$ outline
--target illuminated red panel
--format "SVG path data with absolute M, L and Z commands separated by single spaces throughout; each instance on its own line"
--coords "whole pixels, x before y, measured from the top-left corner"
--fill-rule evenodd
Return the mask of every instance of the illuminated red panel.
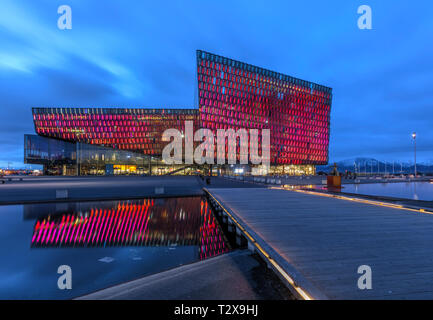
M 330 110 L 332 98 L 332 89 L 327 87 L 298 79 L 233 60 L 201 51 L 197 51 L 198 92 L 199 110 L 189 109 L 117 109 L 95 108 L 33 108 L 33 115 L 36 131 L 40 135 L 70 141 L 108 146 L 119 149 L 142 152 L 148 155 L 161 155 L 166 142 L 161 142 L 162 134 L 167 128 L 175 128 L 184 132 L 185 121 L 192 120 L 195 128 L 222 129 L 271 129 L 271 164 L 327 164 L 328 158 Z M 259 151 L 262 143 L 259 138 Z M 240 150 L 237 147 L 238 160 Z
M 36 133 L 43 136 L 69 141 L 108 146 L 118 149 L 143 152 L 148 155 L 161 155 L 163 149 L 167 142 L 162 142 L 162 134 L 166 129 L 173 128 L 185 132 L 185 121 L 193 121 L 193 125 L 197 129 L 199 125 L 198 116 L 198 110 L 190 109 L 118 109 L 96 108 L 33 108 L 33 116 Z
M 197 64 L 200 120 L 202 127 L 214 130 L 219 129 L 270 129 L 271 137 L 271 164 L 326 164 L 328 160 L 329 130 L 329 122 L 332 94 L 332 89 L 226 58 L 201 51 L 197 51 Z

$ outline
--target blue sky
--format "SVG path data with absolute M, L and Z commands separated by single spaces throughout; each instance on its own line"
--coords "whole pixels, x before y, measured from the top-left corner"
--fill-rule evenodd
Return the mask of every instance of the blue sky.
M 194 107 L 196 90 L 195 69 L 195 49 L 201 49 L 332 87 L 334 96 L 331 117 L 330 161 L 339 160 L 360 156 L 374 157 L 383 160 L 411 160 L 414 155 L 410 132 L 417 131 L 418 160 L 423 161 L 433 160 L 433 25 L 431 1 L 347 1 L 204 1 L 182 1 L 54 0 L 23 1 L 19 0 L 0 0 L 1 7 L 0 16 L 0 166 L 6 166 L 9 160 L 15 166 L 23 166 L 23 133 L 34 133 L 30 107 Z M 363 4 L 371 5 L 373 15 L 373 30 L 360 30 L 357 26 L 357 7 Z M 72 30 L 58 30 L 57 25 L 57 7 L 64 4 L 72 7 Z

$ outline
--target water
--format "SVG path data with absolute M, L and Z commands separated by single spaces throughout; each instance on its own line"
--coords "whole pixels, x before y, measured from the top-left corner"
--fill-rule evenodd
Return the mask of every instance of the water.
M 140 277 L 204 259 L 230 251 L 230 247 L 206 200 L 199 197 L 176 198 L 48 204 L 0 206 L 0 299 L 68 299 Z M 56 283 L 61 275 L 56 272 L 61 265 L 69 265 L 72 270 L 72 290 L 59 290 Z
M 350 184 L 344 185 L 341 191 L 343 192 L 361 194 L 365 195 L 384 196 L 409 199 L 414 200 L 418 200 L 433 201 L 433 183 L 427 182 L 399 182 L 397 183 L 383 183 L 361 184 Z

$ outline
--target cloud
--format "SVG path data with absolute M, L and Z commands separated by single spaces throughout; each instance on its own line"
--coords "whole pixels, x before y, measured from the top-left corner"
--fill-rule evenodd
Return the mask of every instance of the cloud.
M 111 85 L 115 78 L 112 74 L 98 66 L 74 56 L 69 62 L 71 69 L 61 69 L 63 70 L 45 68 L 38 70 L 38 75 L 57 99 L 58 101 L 63 100 L 62 106 L 69 104 L 73 105 L 77 103 L 84 104 L 88 101 L 107 101 L 111 95 L 116 95 L 115 86 Z M 60 105 L 56 104 L 54 106 Z
M 371 2 L 373 13 L 373 31 L 360 30 L 356 27 L 358 2 L 353 0 L 337 3 L 315 1 L 307 3 L 232 1 L 205 2 L 201 1 L 172 1 L 168 4 L 133 1 L 126 5 L 114 0 L 107 0 L 103 3 L 69 0 L 73 16 L 73 30 L 61 31 L 57 29 L 57 6 L 51 1 L 32 2 L 5 0 L 0 13 L 0 91 L 2 116 L 0 120 L 0 161 L 22 158 L 22 134 L 34 132 L 30 111 L 31 106 L 182 107 L 193 107 L 197 91 L 195 79 L 195 49 L 202 49 L 332 87 L 334 97 L 332 106 L 330 160 L 366 155 L 379 158 L 400 157 L 404 160 L 413 156 L 408 151 L 406 137 L 413 131 L 419 132 L 421 157 L 429 158 L 429 141 L 433 141 L 432 124 L 433 44 L 427 40 L 433 37 L 433 23 L 428 13 L 433 9 L 433 4 L 399 3 Z

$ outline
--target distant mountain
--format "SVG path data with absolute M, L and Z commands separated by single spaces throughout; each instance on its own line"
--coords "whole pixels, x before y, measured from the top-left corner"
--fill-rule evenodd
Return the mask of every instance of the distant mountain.
M 376 159 L 372 158 L 362 157 L 357 157 L 355 158 L 351 158 L 335 162 L 337 163 L 337 169 L 341 172 L 348 171 L 361 173 L 365 172 L 370 173 L 414 173 L 414 164 L 406 162 L 390 162 L 380 161 Z M 417 163 L 417 173 L 433 173 L 433 161 L 430 160 Z M 316 171 L 330 172 L 332 170 L 334 163 L 333 161 L 329 161 L 329 165 L 319 166 L 316 167 Z
M 368 164 L 372 164 L 377 163 L 377 160 L 373 158 L 357 157 L 358 158 L 353 158 L 342 160 L 337 162 L 337 165 L 346 166 L 351 166 L 353 167 L 355 163 L 358 164 L 363 164 L 367 163 Z M 334 162 L 331 162 L 330 160 L 330 165 L 333 165 Z

